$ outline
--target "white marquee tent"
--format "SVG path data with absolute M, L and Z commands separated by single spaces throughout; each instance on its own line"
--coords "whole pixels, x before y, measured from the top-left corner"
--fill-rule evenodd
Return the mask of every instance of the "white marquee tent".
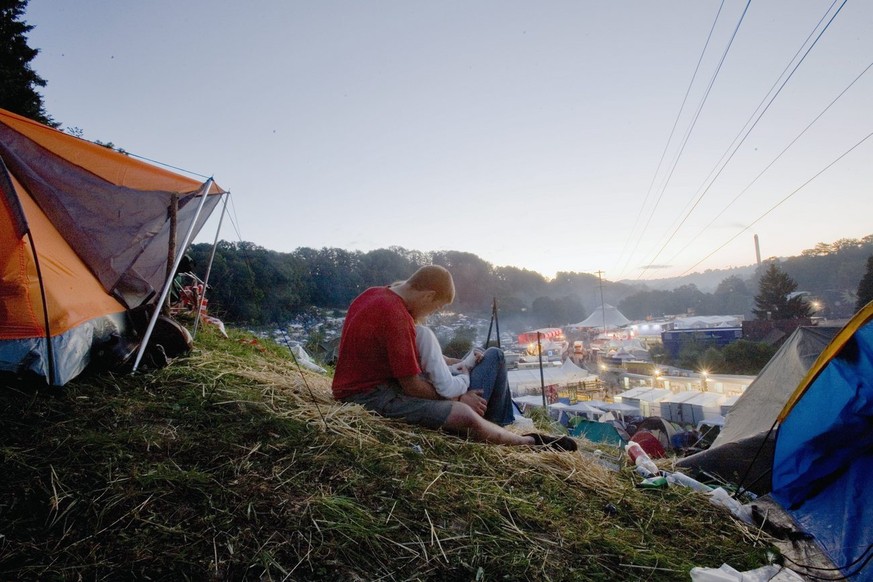
M 526 369 L 510 370 L 508 374 L 509 387 L 513 395 L 521 395 L 541 390 L 542 385 L 548 386 L 552 385 L 565 386 L 579 382 L 596 380 L 597 376 L 592 374 L 576 365 L 568 358 L 561 367 L 544 367 L 542 371 L 542 382 L 539 367 Z

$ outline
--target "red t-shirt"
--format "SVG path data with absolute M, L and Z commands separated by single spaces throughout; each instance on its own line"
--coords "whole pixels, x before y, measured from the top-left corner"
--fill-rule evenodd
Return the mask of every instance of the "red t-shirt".
M 401 298 L 386 287 L 375 287 L 366 290 L 353 301 L 348 310 L 342 332 L 332 389 L 334 398 L 341 399 L 354 394 L 363 393 L 378 385 L 400 378 L 417 375 L 421 372 L 416 351 L 414 321 Z

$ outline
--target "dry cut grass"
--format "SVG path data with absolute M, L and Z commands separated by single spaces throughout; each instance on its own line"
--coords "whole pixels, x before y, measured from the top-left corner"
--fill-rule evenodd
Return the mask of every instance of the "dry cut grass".
M 330 396 L 329 379 L 298 369 L 286 351 L 232 331 L 229 341 L 202 331 L 195 352 L 161 370 L 134 375 L 103 374 L 84 377 L 59 390 L 34 390 L 8 380 L 0 393 L 0 448 L 4 475 L 0 483 L 0 579 L 61 580 L 531 580 L 688 580 L 692 566 L 718 567 L 725 562 L 742 571 L 763 565 L 772 549 L 760 532 L 751 531 L 699 494 L 683 488 L 649 491 L 636 488 L 640 478 L 627 467 L 616 473 L 599 464 L 586 440 L 578 454 L 486 445 L 376 417 L 357 406 L 336 404 Z

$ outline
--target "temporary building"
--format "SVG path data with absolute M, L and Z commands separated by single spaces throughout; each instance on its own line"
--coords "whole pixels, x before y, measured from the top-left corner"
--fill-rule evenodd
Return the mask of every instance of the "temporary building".
M 797 328 L 789 337 L 727 413 L 724 424 L 718 436 L 708 450 L 680 459 L 677 464 L 683 467 L 706 471 L 730 482 L 745 481 L 744 487 L 758 494 L 764 494 L 770 491 L 771 485 L 770 473 L 773 455 L 774 436 L 771 432 L 778 415 L 810 367 L 840 329 L 835 327 L 808 326 Z
M 741 397 L 742 396 L 732 396 L 727 398 L 722 402 L 720 407 L 721 411 L 720 415 L 725 418 L 732 408 Z
M 732 328 L 741 327 L 744 319 L 743 315 L 732 315 L 726 316 L 718 315 L 716 316 L 693 316 L 677 318 L 672 322 L 672 329 L 700 329 L 723 328 Z
M 697 396 L 701 392 L 689 391 L 673 393 L 661 400 L 660 404 L 661 410 L 661 417 L 673 422 L 681 424 L 687 424 L 692 423 L 691 419 L 685 420 L 684 417 L 685 412 L 682 406 L 684 402 L 688 401 Z
M 701 422 L 710 419 L 721 417 L 721 405 L 725 399 L 725 395 L 712 392 L 702 392 L 696 394 L 689 399 L 682 402 L 680 406 L 681 412 L 681 421 L 675 421 L 685 425 L 695 426 Z
M 873 483 L 873 301 L 854 316 L 822 352 L 796 388 L 777 417 L 778 426 L 772 468 L 772 496 L 816 542 L 848 580 L 873 580 L 873 500 L 870 494 Z
M 154 304 L 166 294 L 167 284 L 186 245 L 199 230 L 224 193 L 211 179 L 203 183 L 137 160 L 106 147 L 88 142 L 0 109 L 0 304 L 0 370 L 20 374 L 35 373 L 54 385 L 63 385 L 83 370 L 97 347 L 133 331 L 128 315 L 131 310 Z M 183 242 L 176 234 L 185 233 Z
M 638 387 L 622 393 L 615 397 L 616 400 L 634 407 L 640 411 L 641 416 L 645 417 L 656 416 L 661 416 L 661 409 L 660 402 L 672 394 L 671 390 L 645 387 Z

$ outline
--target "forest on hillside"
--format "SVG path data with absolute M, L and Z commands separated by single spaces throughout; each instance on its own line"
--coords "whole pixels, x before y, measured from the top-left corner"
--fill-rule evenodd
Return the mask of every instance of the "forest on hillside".
M 289 254 L 269 250 L 248 242 L 218 242 L 209 279 L 210 312 L 230 322 L 257 325 L 285 322 L 310 307 L 344 309 L 363 289 L 404 279 L 423 264 L 441 264 L 452 272 L 458 293 L 453 309 L 471 315 L 488 315 L 496 298 L 501 321 L 526 326 L 559 326 L 581 321 L 603 302 L 616 306 L 631 320 L 687 313 L 699 315 L 745 315 L 751 319 L 758 282 L 766 264 L 773 261 L 798 284 L 798 290 L 809 293 L 821 305 L 816 315 L 835 318 L 848 317 L 854 312 L 857 288 L 866 271 L 868 258 L 873 254 L 873 234 L 862 239 L 842 239 L 833 243 L 820 243 L 795 257 L 769 259 L 746 279 L 728 271 L 714 292 L 705 292 L 679 279 L 674 290 L 651 289 L 644 283 L 612 282 L 590 273 L 560 272 L 551 281 L 535 271 L 507 266 L 496 266 L 471 253 L 459 251 L 424 252 L 395 247 L 364 252 L 330 248 L 299 248 Z M 193 273 L 204 279 L 213 245 L 197 243 L 188 252 L 194 264 Z

